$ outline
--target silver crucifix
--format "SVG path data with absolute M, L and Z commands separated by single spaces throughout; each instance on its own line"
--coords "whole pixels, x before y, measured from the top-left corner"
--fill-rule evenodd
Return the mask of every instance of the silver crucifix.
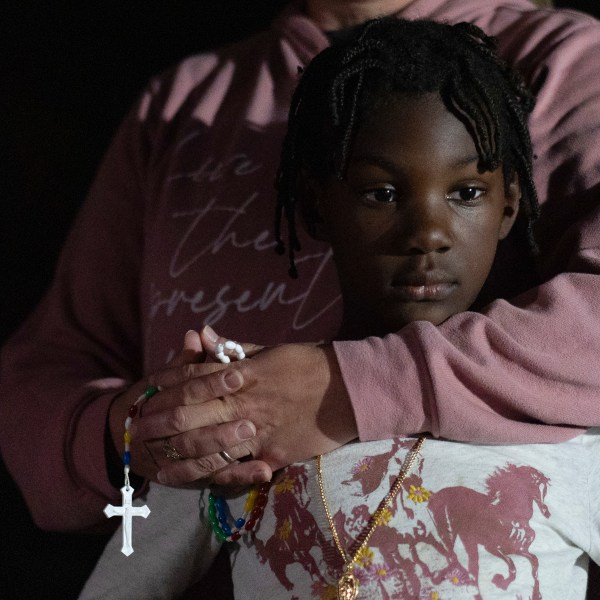
M 123 544 L 121 549 L 122 553 L 128 556 L 134 552 L 132 545 L 132 517 L 139 516 L 146 518 L 150 514 L 150 510 L 146 505 L 139 507 L 132 506 L 132 498 L 134 490 L 131 486 L 127 486 L 121 487 L 122 499 L 122 506 L 114 506 L 109 504 L 105 507 L 104 512 L 108 518 L 115 516 L 123 516 L 122 529 L 122 538 Z

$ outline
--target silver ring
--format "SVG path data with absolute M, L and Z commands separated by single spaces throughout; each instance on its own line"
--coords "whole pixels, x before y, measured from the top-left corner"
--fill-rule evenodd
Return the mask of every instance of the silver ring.
M 173 460 L 181 460 L 186 458 L 178 452 L 171 443 L 168 438 L 164 438 L 162 446 L 163 447 L 163 451 L 166 457 Z
M 219 452 L 219 455 L 229 464 L 236 462 L 236 459 L 232 458 L 225 450 Z

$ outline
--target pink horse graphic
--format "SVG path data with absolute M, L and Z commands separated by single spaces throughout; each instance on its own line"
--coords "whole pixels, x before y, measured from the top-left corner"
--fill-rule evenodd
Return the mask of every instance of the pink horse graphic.
M 492 579 L 492 583 L 504 591 L 516 579 L 516 567 L 511 555 L 524 556 L 530 561 L 534 583 L 532 600 L 541 600 L 538 575 L 538 558 L 528 550 L 536 536 L 529 524 L 535 504 L 546 519 L 551 515 L 544 501 L 550 480 L 539 471 L 531 467 L 510 465 L 493 473 L 486 481 L 487 495 L 466 487 L 460 486 L 444 488 L 433 494 L 428 501 L 428 508 L 442 545 L 434 544 L 448 561 L 448 567 L 432 576 L 432 581 L 439 583 L 450 571 L 462 568 L 454 549 L 458 537 L 462 543 L 468 558 L 468 574 L 474 584 L 479 586 L 479 563 L 478 548 L 481 544 L 487 552 L 502 559 L 508 567 L 508 577 L 497 573 Z
M 273 511 L 277 524 L 277 531 L 265 542 L 255 535 L 254 544 L 259 558 L 263 563 L 267 562 L 281 584 L 288 590 L 293 590 L 293 585 L 285 573 L 288 566 L 298 563 L 316 580 L 324 584 L 327 582 L 311 552 L 313 547 L 323 548 L 323 558 L 331 572 L 338 572 L 342 563 L 332 542 L 328 542 L 310 510 L 310 503 L 320 499 L 310 499 L 306 491 L 307 477 L 304 465 L 291 465 L 275 480 L 272 490 Z

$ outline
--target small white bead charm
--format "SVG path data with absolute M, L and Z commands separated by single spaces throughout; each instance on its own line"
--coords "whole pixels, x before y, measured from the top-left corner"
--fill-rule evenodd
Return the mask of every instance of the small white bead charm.
M 236 358 L 238 360 L 242 360 L 245 358 L 245 354 L 241 345 L 236 342 L 231 340 L 228 340 L 223 343 L 216 344 L 215 353 L 216 358 L 222 362 L 223 364 L 227 364 L 231 362 L 231 360 L 229 356 L 225 354 L 225 350 L 227 350 L 231 353 L 232 351 L 235 352 Z

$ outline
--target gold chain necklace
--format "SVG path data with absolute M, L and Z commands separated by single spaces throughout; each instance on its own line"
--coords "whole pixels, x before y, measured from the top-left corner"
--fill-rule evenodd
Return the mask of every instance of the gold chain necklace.
M 366 530 L 361 534 L 362 542 L 352 556 L 347 555 L 342 547 L 330 510 L 324 489 L 323 477 L 321 464 L 322 456 L 318 455 L 316 459 L 317 476 L 320 493 L 328 522 L 336 547 L 344 562 L 343 572 L 337 586 L 337 600 L 353 600 L 357 597 L 359 585 L 358 578 L 352 573 L 358 557 L 366 550 L 367 545 L 377 526 L 381 524 L 383 512 L 390 507 L 393 500 L 400 490 L 403 482 L 410 471 L 425 441 L 425 437 L 420 437 L 410 450 L 403 463 L 399 474 L 389 491 L 370 518 Z

